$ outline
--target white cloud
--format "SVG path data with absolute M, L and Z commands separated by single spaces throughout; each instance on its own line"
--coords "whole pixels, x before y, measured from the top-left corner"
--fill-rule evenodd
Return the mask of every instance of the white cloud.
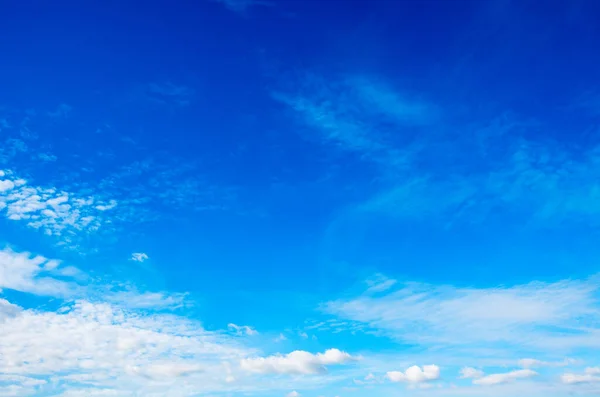
M 592 383 L 600 383 L 600 367 L 589 367 L 585 369 L 583 374 L 567 373 L 563 374 L 561 377 L 562 382 L 566 384 Z
M 355 358 L 335 348 L 315 355 L 305 352 L 294 352 L 286 356 L 259 357 L 260 352 L 242 345 L 243 339 L 222 331 L 212 332 L 204 329 L 199 322 L 176 314 L 161 314 L 160 309 L 181 305 L 178 294 L 138 292 L 136 288 L 114 284 L 102 284 L 100 279 L 82 286 L 64 279 L 66 274 L 79 272 L 47 258 L 5 249 L 0 252 L 0 287 L 40 295 L 69 298 L 58 311 L 26 309 L 0 297 L 0 390 L 21 396 L 30 395 L 82 396 L 94 395 L 151 397 L 161 395 L 188 397 L 203 394 L 267 390 L 283 392 L 291 387 L 312 387 L 332 381 L 324 376 L 312 381 L 300 379 L 289 381 L 252 376 L 252 374 L 320 374 L 326 372 L 325 366 L 347 363 Z M 231 325 L 236 334 L 255 332 L 251 327 Z M 8 381 L 10 388 L 3 387 Z
M 381 274 L 377 274 L 372 277 L 366 280 L 366 284 L 368 285 L 367 293 L 377 293 L 386 291 L 393 287 L 397 282 L 397 280 L 391 279 Z
M 0 184 L 0 209 L 9 220 L 25 222 L 27 226 L 42 231 L 45 235 L 61 236 L 67 245 L 76 234 L 82 233 L 86 234 L 97 230 L 102 226 L 110 222 L 102 212 L 116 207 L 116 201 L 112 200 L 107 203 L 98 200 L 93 197 L 83 197 L 53 188 L 47 188 L 30 185 L 23 179 L 17 178 L 12 172 L 4 171 Z
M 162 292 L 140 292 L 135 289 L 126 286 L 124 290 L 122 289 L 116 291 L 112 288 L 107 288 L 106 290 L 104 299 L 109 302 L 125 306 L 131 309 L 175 309 L 183 307 L 186 305 L 186 294 L 181 293 L 177 294 L 169 294 Z
M 231 323 L 229 325 L 228 323 L 228 328 L 238 334 L 242 335 L 246 335 L 251 336 L 256 335 L 259 333 L 255 329 L 249 326 L 241 326 Z
M 562 361 L 546 361 L 535 359 L 529 358 L 519 359 L 519 365 L 524 368 L 548 367 L 558 367 L 567 366 L 576 362 L 576 360 L 570 359 L 566 359 Z
M 13 189 L 14 187 L 15 186 L 13 181 L 9 180 L 0 180 L 0 193 L 3 192 L 5 192 Z
M 599 285 L 593 277 L 589 280 L 568 280 L 551 283 L 536 282 L 508 287 L 488 288 L 461 288 L 442 285 L 438 286 L 415 283 L 406 283 L 400 288 L 385 295 L 376 297 L 366 294 L 353 298 L 328 302 L 322 307 L 325 312 L 336 316 L 337 322 L 350 321 L 346 327 L 355 330 L 359 327 L 393 337 L 397 340 L 429 347 L 477 348 L 505 350 L 507 345 L 521 348 L 528 347 L 531 351 L 564 353 L 576 348 L 600 348 L 600 330 L 584 325 L 600 321 L 600 303 L 598 299 Z
M 48 259 L 42 256 L 35 256 L 28 253 L 19 253 L 7 248 L 0 251 L 0 289 L 3 288 L 24 292 L 47 296 L 64 297 L 72 294 L 77 287 L 73 284 L 53 277 L 61 272 L 62 268 L 57 261 Z
M 286 397 L 299 397 L 302 395 L 296 391 L 292 391 L 287 394 L 286 393 Z
M 356 359 L 349 354 L 336 349 L 330 349 L 322 353 L 314 354 L 304 351 L 294 351 L 286 355 L 275 355 L 267 357 L 250 358 L 241 360 L 241 368 L 249 372 L 261 374 L 302 374 L 306 375 L 313 374 L 322 374 L 327 372 L 326 366 L 346 364 Z
M 43 296 L 74 299 L 88 299 L 102 300 L 130 308 L 143 309 L 174 309 L 185 305 L 185 294 L 171 294 L 160 292 L 139 291 L 130 285 L 114 283 L 102 283 L 101 279 L 92 280 L 83 272 L 73 266 L 65 266 L 59 261 L 26 252 L 16 252 L 9 248 L 0 250 L 0 288 L 8 289 Z M 86 280 L 86 285 L 79 284 L 80 280 Z
M 50 379 L 53 384 L 61 384 L 65 390 L 83 385 L 120 391 L 116 395 L 150 395 L 154 393 L 174 395 L 193 395 L 185 392 L 192 382 L 196 392 L 212 392 L 222 387 L 215 379 L 221 378 L 222 362 L 246 356 L 250 351 L 238 346 L 231 340 L 205 330 L 197 323 L 178 316 L 168 315 L 145 314 L 120 308 L 109 304 L 96 304 L 84 301 L 79 301 L 56 312 L 17 309 L 9 307 L 9 315 L 3 315 L 0 330 L 0 366 L 4 375 Z M 7 302 L 0 302 L 0 313 L 6 313 Z M 24 386 L 28 380 L 23 380 L 19 385 Z
M 490 374 L 474 380 L 473 383 L 477 385 L 483 385 L 488 386 L 501 384 L 511 382 L 520 379 L 530 378 L 536 376 L 537 372 L 527 369 L 522 369 L 520 370 L 515 370 L 510 372 L 504 373 Z
M 134 261 L 139 262 L 143 262 L 149 259 L 149 256 L 145 253 L 133 253 L 131 256 L 131 260 Z
M 463 367 L 460 372 L 462 380 L 463 379 L 476 379 L 480 378 L 484 376 L 484 372 L 478 369 L 470 367 Z
M 418 366 L 410 366 L 407 370 L 403 372 L 399 371 L 390 371 L 386 373 L 386 377 L 393 382 L 401 382 L 418 383 L 435 380 L 439 378 L 440 374 L 440 370 L 438 366 L 434 365 L 424 365 L 422 368 Z
M 117 202 L 114 200 L 110 200 L 108 203 L 104 204 L 100 204 L 95 206 L 95 209 L 102 212 L 110 210 L 116 207 L 117 206 Z

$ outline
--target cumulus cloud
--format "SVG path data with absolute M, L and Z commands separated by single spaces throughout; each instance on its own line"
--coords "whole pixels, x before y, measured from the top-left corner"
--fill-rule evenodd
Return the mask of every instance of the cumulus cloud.
M 185 377 L 188 382 L 194 381 L 195 392 L 213 391 L 219 386 L 213 379 L 218 379 L 222 361 L 246 356 L 250 351 L 238 346 L 234 342 L 205 330 L 197 323 L 178 316 L 145 314 L 120 308 L 110 304 L 80 301 L 63 307 L 57 312 L 31 310 L 9 307 L 8 315 L 3 314 L 0 330 L 0 366 L 4 375 L 24 377 L 19 383 L 22 387 L 31 383 L 30 379 L 50 379 L 64 390 L 84 386 L 110 389 L 119 395 L 147 395 L 151 391 L 181 396 L 186 387 L 180 380 Z M 0 314 L 6 312 L 6 302 L 0 301 Z M 36 392 L 41 393 L 44 386 L 41 382 Z
M 583 374 L 567 373 L 563 374 L 561 377 L 562 382 L 566 384 L 592 383 L 600 383 L 600 367 L 589 367 L 585 369 Z
M 356 360 L 356 358 L 345 352 L 335 349 L 330 349 L 322 353 L 313 354 L 305 351 L 294 351 L 286 355 L 276 355 L 265 357 L 250 358 L 241 360 L 241 368 L 249 372 L 261 374 L 280 374 L 303 375 L 309 375 L 322 374 L 327 372 L 327 366 L 346 364 L 352 361 Z
M 6 249 L 0 252 L 0 287 L 32 294 L 65 298 L 58 310 L 25 308 L 0 297 L 0 389 L 10 395 L 111 396 L 144 396 L 169 395 L 182 397 L 223 392 L 289 389 L 291 383 L 274 380 L 253 379 L 252 374 L 320 374 L 326 372 L 326 366 L 346 363 L 354 359 L 349 354 L 333 349 L 317 354 L 294 352 L 286 356 L 259 357 L 259 352 L 243 345 L 239 334 L 256 332 L 250 327 L 230 324 L 236 335 L 221 331 L 208 331 L 199 322 L 174 313 L 166 314 L 161 309 L 179 304 L 178 296 L 174 294 L 139 292 L 135 288 L 115 292 L 113 286 L 100 283 L 80 285 L 65 280 L 68 267 L 56 260 Z M 302 387 L 307 384 L 299 379 L 293 386 Z
M 440 368 L 436 365 L 424 365 L 422 368 L 418 366 L 410 366 L 407 370 L 403 372 L 399 371 L 391 371 L 386 373 L 386 377 L 393 382 L 400 382 L 419 383 L 428 381 L 437 380 L 440 376 Z
M 473 380 L 473 384 L 488 386 L 501 384 L 516 381 L 514 380 L 530 378 L 539 375 L 535 371 L 527 369 L 522 369 L 520 370 L 516 370 L 505 373 L 499 373 L 487 375 Z

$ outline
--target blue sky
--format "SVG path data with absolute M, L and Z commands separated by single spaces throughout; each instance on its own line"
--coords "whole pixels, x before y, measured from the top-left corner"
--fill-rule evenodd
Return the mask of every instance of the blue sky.
M 286 396 L 290 397 L 529 396 L 560 397 L 600 393 L 600 248 L 600 57 L 599 4 L 591 0 L 537 2 L 504 0 L 428 1 L 342 1 L 245 0 L 116 2 L 30 0 L 1 5 L 0 24 L 0 396 Z

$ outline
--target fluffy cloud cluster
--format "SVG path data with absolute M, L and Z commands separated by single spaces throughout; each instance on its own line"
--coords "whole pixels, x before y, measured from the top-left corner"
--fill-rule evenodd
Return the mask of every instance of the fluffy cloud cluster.
M 47 390 L 63 390 L 81 387 L 101 387 L 120 395 L 162 390 L 169 395 L 168 390 L 186 379 L 185 383 L 194 380 L 194 384 L 203 386 L 203 391 L 217 390 L 225 373 L 222 363 L 227 360 L 238 359 L 250 353 L 230 340 L 206 331 L 198 324 L 180 317 L 168 315 L 145 315 L 107 304 L 97 304 L 81 301 L 65 306 L 57 312 L 47 312 L 23 309 L 0 299 L 0 352 L 0 367 L 4 375 L 14 376 L 20 387 L 29 388 L 32 395 Z M 180 384 L 175 390 L 182 389 Z
M 165 395 L 183 397 L 209 393 L 267 390 L 289 390 L 290 383 L 264 379 L 253 374 L 320 374 L 326 372 L 326 366 L 347 363 L 355 358 L 334 348 L 318 354 L 297 351 L 284 356 L 258 358 L 259 351 L 244 345 L 241 336 L 257 333 L 252 327 L 230 324 L 229 329 L 235 332 L 208 331 L 197 321 L 161 309 L 179 306 L 178 296 L 161 293 L 142 292 L 132 289 L 115 292 L 110 285 L 76 282 L 87 277 L 83 272 L 39 255 L 5 249 L 0 252 L 0 290 L 14 290 L 33 295 L 63 298 L 61 307 L 56 310 L 26 308 L 0 297 L 0 390 L 2 395 L 109 396 L 154 396 Z M 305 387 L 308 381 L 299 380 L 294 383 L 295 387 Z
M 104 213 L 116 207 L 117 202 L 113 200 L 107 202 L 99 201 L 92 197 L 81 197 L 52 188 L 46 188 L 30 185 L 23 179 L 16 177 L 12 172 L 0 170 L 0 209 L 8 219 L 25 222 L 29 227 L 40 230 L 47 235 L 61 236 L 68 242 L 75 233 L 88 233 L 98 229 L 107 222 Z
M 401 382 L 418 383 L 435 380 L 440 377 L 440 370 L 438 366 L 434 365 L 424 365 L 422 368 L 418 366 L 410 366 L 407 370 L 403 372 L 399 371 L 391 371 L 386 373 L 386 377 L 393 382 Z
M 330 349 L 322 353 L 314 354 L 304 351 L 294 351 L 286 355 L 276 355 L 265 357 L 250 358 L 241 360 L 241 368 L 249 372 L 261 374 L 302 374 L 307 375 L 327 373 L 327 366 L 334 365 L 345 364 L 357 359 L 346 352 L 335 349 Z

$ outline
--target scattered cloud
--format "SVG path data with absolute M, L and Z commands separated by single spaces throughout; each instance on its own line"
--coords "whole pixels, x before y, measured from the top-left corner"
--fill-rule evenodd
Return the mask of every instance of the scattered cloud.
M 241 326 L 231 323 L 229 325 L 228 323 L 228 328 L 233 331 L 237 334 L 242 335 L 246 335 L 251 336 L 258 335 L 258 331 L 257 331 L 253 328 L 249 326 Z
M 133 253 L 131 257 L 131 260 L 137 262 L 143 262 L 149 259 L 149 256 L 145 253 Z
M 47 188 L 28 184 L 26 180 L 18 177 L 10 171 L 0 171 L 0 210 L 9 220 L 24 222 L 28 227 L 39 230 L 45 234 L 51 236 L 60 237 L 61 243 L 66 245 L 73 244 L 78 234 L 88 234 L 99 229 L 104 225 L 110 224 L 111 220 L 104 213 L 116 207 L 116 201 L 112 200 L 105 202 L 91 196 L 80 196 L 53 188 Z
M 322 353 L 313 354 L 305 351 L 294 351 L 286 355 L 275 355 L 266 357 L 250 358 L 241 361 L 241 368 L 249 372 L 261 374 L 278 374 L 301 375 L 309 375 L 322 374 L 327 372 L 327 366 L 346 364 L 356 360 L 356 358 L 345 352 L 335 349 L 330 349 Z
M 422 368 L 418 366 L 410 366 L 407 370 L 403 372 L 399 371 L 391 371 L 386 373 L 386 377 L 392 382 L 400 382 L 419 383 L 428 381 L 437 380 L 440 376 L 440 370 L 438 366 L 434 365 L 424 365 Z
M 286 397 L 299 397 L 302 395 L 296 391 L 291 391 L 290 393 L 286 394 Z
M 142 292 L 131 286 L 112 283 L 106 284 L 58 261 L 25 252 L 17 252 L 7 248 L 0 252 L 0 290 L 14 290 L 43 297 L 60 298 L 57 310 L 25 308 L 0 297 L 0 369 L 0 389 L 8 382 L 17 395 L 105 395 L 132 396 L 170 395 L 183 397 L 222 392 L 250 392 L 258 390 L 284 390 L 292 385 L 299 387 L 311 387 L 311 382 L 300 379 L 294 382 L 274 380 L 252 379 L 252 374 L 325 374 L 327 366 L 345 364 L 357 359 L 335 348 L 318 354 L 296 351 L 284 356 L 280 355 L 261 357 L 259 351 L 243 345 L 241 335 L 251 335 L 257 333 L 252 327 L 229 324 L 235 335 L 221 331 L 208 331 L 196 320 L 164 310 L 182 307 L 186 295 Z M 332 380 L 320 376 L 315 384 L 324 384 Z
M 470 367 L 465 367 L 461 369 L 460 374 L 462 379 L 478 379 L 483 377 L 484 376 L 484 372 L 478 369 Z
M 521 370 L 516 370 L 505 373 L 500 373 L 492 374 L 477 378 L 473 380 L 473 384 L 487 386 L 496 385 L 511 382 L 520 379 L 524 379 L 533 377 L 539 375 L 535 371 L 527 369 L 519 369 Z
M 589 367 L 585 369 L 583 374 L 567 373 L 563 374 L 561 377 L 562 382 L 566 384 L 592 383 L 600 383 L 600 367 Z
M 66 391 L 84 386 L 108 389 L 119 395 L 149 395 L 153 393 L 176 395 L 192 395 L 184 392 L 192 381 L 196 392 L 214 392 L 221 387 L 214 379 L 219 379 L 223 361 L 246 355 L 249 351 L 218 335 L 205 331 L 199 324 L 177 316 L 148 314 L 126 310 L 109 304 L 78 301 L 55 312 L 19 309 L 3 319 L 3 325 L 0 329 L 0 348 L 3 352 L 0 362 L 3 374 L 20 377 L 19 386 L 26 386 L 34 379 L 49 381 L 48 385 L 41 383 L 37 386 L 35 394 L 43 394 L 47 387 Z M 0 307 L 7 305 L 0 302 Z

